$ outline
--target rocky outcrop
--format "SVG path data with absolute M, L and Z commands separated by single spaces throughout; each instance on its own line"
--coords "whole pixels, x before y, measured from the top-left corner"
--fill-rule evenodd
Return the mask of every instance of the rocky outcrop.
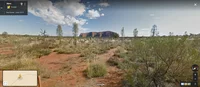
M 104 31 L 102 32 L 94 32 L 82 33 L 78 36 L 81 37 L 101 37 L 105 38 L 110 37 L 116 38 L 120 36 L 116 33 L 111 31 Z

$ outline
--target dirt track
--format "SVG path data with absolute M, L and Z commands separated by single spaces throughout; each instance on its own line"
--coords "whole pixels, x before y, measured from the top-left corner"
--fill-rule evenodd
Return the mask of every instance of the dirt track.
M 108 74 L 104 77 L 99 78 L 87 79 L 83 72 L 87 67 L 86 61 L 85 63 L 83 60 L 83 58 L 79 57 L 81 55 L 77 54 L 61 54 L 51 53 L 50 55 L 41 57 L 38 61 L 43 65 L 41 66 L 48 68 L 49 70 L 54 72 L 57 73 L 61 70 L 64 64 L 69 64 L 70 70 L 63 74 L 44 80 L 42 80 L 42 87 L 100 87 L 96 84 L 104 84 L 104 86 L 102 87 L 120 87 L 122 72 L 120 72 L 120 70 L 115 67 L 109 66 L 107 66 Z M 109 58 L 113 56 L 115 51 L 116 51 L 116 48 L 109 50 L 108 52 L 97 56 L 99 59 L 96 61 L 107 64 L 106 63 L 106 62 Z

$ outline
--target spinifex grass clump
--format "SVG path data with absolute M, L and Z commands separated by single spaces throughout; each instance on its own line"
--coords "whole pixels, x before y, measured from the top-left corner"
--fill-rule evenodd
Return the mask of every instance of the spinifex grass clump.
M 91 78 L 96 77 L 101 77 L 105 76 L 107 72 L 106 67 L 105 65 L 101 64 L 93 64 L 89 65 L 89 66 L 86 70 L 87 77 Z

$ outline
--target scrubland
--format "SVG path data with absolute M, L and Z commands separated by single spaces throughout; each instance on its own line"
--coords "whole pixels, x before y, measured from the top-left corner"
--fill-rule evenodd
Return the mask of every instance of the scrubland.
M 0 36 L 0 69 L 25 70 L 38 70 L 38 74 L 42 77 L 42 85 L 45 87 L 99 87 L 100 84 L 103 87 L 179 87 L 179 81 L 192 81 L 192 73 L 191 66 L 194 64 L 200 64 L 200 41 L 198 37 L 187 37 L 189 36 L 175 37 L 171 36 L 167 37 L 160 37 L 138 38 L 126 38 L 123 40 L 120 38 L 111 39 L 113 38 L 78 38 L 76 46 L 74 38 L 62 38 L 61 41 L 54 37 L 47 37 L 15 36 L 5 36 L 7 37 Z M 193 38 L 192 40 L 189 38 Z

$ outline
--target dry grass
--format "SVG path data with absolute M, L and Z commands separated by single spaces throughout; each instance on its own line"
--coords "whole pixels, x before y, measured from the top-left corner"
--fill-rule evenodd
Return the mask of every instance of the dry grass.
M 97 64 L 93 64 L 89 65 L 85 72 L 87 75 L 87 77 L 91 78 L 96 77 L 102 77 L 106 75 L 107 74 L 107 70 L 105 65 L 96 63 Z
M 41 66 L 36 60 L 36 59 L 42 57 L 40 56 L 49 55 L 52 51 L 56 52 L 60 54 L 71 54 L 76 53 L 81 54 L 81 57 L 85 58 L 83 59 L 88 59 L 92 60 L 97 54 L 101 54 L 106 52 L 109 49 L 116 47 L 121 43 L 117 42 L 110 42 L 110 40 L 104 41 L 99 41 L 99 39 L 78 39 L 78 44 L 75 46 L 73 42 L 74 40 L 70 38 L 64 38 L 61 40 L 61 44 L 59 44 L 59 40 L 56 39 L 58 38 L 50 38 L 36 37 L 16 36 L 7 36 L 6 38 L 1 36 L 0 37 L 0 44 L 8 44 L 12 46 L 13 46 L 11 50 L 15 53 L 7 55 L 1 55 L 0 53 L 0 61 L 1 65 L 0 66 L 1 67 L 0 69 L 6 69 L 23 70 L 21 69 L 30 70 L 38 70 L 42 78 L 50 78 L 53 76 L 67 72 L 71 69 L 71 66 L 68 64 L 63 65 L 63 68 L 57 73 L 56 74 L 49 70 L 42 67 Z

